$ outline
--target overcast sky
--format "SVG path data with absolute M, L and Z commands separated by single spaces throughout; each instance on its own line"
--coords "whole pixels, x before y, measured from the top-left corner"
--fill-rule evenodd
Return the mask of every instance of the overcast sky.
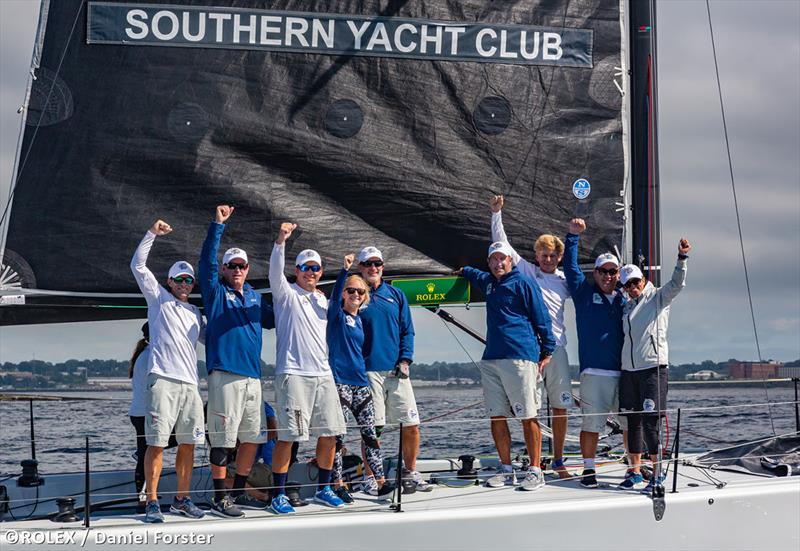
M 693 243 L 687 286 L 673 307 L 670 323 L 671 362 L 758 358 L 749 312 L 719 108 L 705 2 L 694 0 L 661 0 L 658 7 L 660 150 L 665 268 L 670 266 L 678 239 L 686 235 Z M 800 358 L 800 4 L 797 0 L 746 2 L 713 0 L 711 4 L 741 218 L 763 358 L 790 360 Z M 127 358 L 137 337 L 140 322 L 110 322 L 90 324 L 0 328 L 0 362 L 34 358 L 57 362 L 70 358 Z M 20 120 L 16 110 L 22 104 L 38 12 L 38 0 L 0 0 L 0 198 L 4 204 L 8 191 Z M 467 354 L 438 319 L 425 311 L 415 310 L 417 362 L 468 361 Z M 459 317 L 484 332 L 483 309 L 474 308 L 467 312 L 457 309 Z M 570 362 L 578 363 L 571 304 L 568 315 Z M 468 337 L 453 330 L 473 358 L 480 358 L 481 348 Z M 274 362 L 274 332 L 268 332 L 263 357 L 267 362 Z M 511 242 L 531 236 L 510 236 Z

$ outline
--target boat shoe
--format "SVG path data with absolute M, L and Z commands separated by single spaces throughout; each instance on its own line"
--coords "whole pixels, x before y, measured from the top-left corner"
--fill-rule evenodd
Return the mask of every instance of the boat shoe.
M 199 519 L 203 517 L 205 513 L 198 507 L 194 504 L 188 496 L 184 496 L 183 498 L 178 498 L 176 497 L 171 505 L 170 510 L 171 513 L 181 514 L 190 518 Z
M 499 488 L 505 486 L 517 486 L 518 483 L 515 471 L 500 471 L 486 480 L 485 485 L 491 488 Z
M 531 469 L 526 474 L 520 485 L 520 490 L 534 491 L 544 487 L 545 483 L 544 476 L 541 470 L 535 470 Z
M 161 511 L 159 502 L 156 500 L 152 500 L 147 502 L 145 509 L 145 516 L 144 523 L 163 523 L 165 520 L 164 516 Z

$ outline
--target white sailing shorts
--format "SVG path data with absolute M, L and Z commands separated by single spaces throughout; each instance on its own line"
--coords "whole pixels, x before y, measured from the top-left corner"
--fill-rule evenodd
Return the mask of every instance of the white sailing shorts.
M 513 359 L 501 359 L 499 360 L 482 360 L 479 365 L 486 408 L 491 417 L 514 417 L 522 419 L 537 418 L 540 406 L 540 393 L 539 389 L 540 377 L 537 363 L 529 360 Z
M 367 371 L 371 391 L 375 408 L 375 427 L 382 427 L 388 424 L 392 425 L 401 423 L 405 426 L 415 426 L 420 424 L 419 415 L 412 384 L 409 378 L 402 379 L 395 376 L 392 371 Z
M 242 443 L 262 443 L 267 441 L 267 424 L 262 399 L 260 379 L 236 374 L 220 370 L 213 370 L 208 377 L 208 394 L 207 421 L 211 447 L 234 448 L 238 439 Z
M 599 433 L 604 432 L 607 417 L 615 418 L 623 429 L 627 431 L 627 419 L 623 416 L 615 415 L 618 411 L 619 377 L 590 374 L 583 372 L 580 377 L 581 412 L 583 416 L 581 430 L 586 432 Z
M 306 376 L 284 373 L 276 375 L 275 385 L 276 401 L 276 411 L 278 426 L 278 440 L 288 442 L 300 442 L 309 440 L 310 436 L 325 437 L 342 435 L 346 433 L 346 426 L 335 383 L 332 374 L 320 376 Z
M 543 376 L 544 385 L 541 390 L 546 393 L 551 408 L 568 409 L 573 406 L 571 379 L 569 362 L 567 353 L 564 347 L 560 346 L 555 349 L 552 355 L 549 363 L 545 366 Z M 544 403 L 543 399 L 540 403 Z
M 146 394 L 147 411 L 146 415 L 145 430 L 146 441 L 148 445 L 158 447 L 167 447 L 171 434 L 174 428 L 177 443 L 202 445 L 205 437 L 203 414 L 203 405 L 197 385 L 182 381 L 165 377 L 154 373 L 149 373 Z

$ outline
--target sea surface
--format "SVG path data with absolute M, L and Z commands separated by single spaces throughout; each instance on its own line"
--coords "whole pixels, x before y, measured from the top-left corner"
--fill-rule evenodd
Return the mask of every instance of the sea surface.
M 134 468 L 135 433 L 127 414 L 131 393 L 124 391 L 59 393 L 77 399 L 57 402 L 34 401 L 36 456 L 41 474 L 83 470 L 86 441 L 88 436 L 92 470 Z M 726 387 L 718 386 L 688 387 L 670 386 L 669 410 L 682 408 L 680 442 L 682 451 L 719 448 L 770 436 L 774 433 L 783 434 L 795 431 L 794 405 L 788 404 L 767 407 L 766 403 L 794 401 L 794 389 L 788 386 Z M 415 390 L 423 422 L 420 457 L 457 457 L 462 454 L 494 454 L 487 416 L 482 404 L 482 390 L 478 387 L 420 387 Z M 29 402 L 0 402 L 0 472 L 7 475 L 20 473 L 20 461 L 31 457 Z M 511 421 L 514 454 L 523 452 L 524 446 L 520 424 Z M 387 453 L 397 453 L 397 431 L 388 431 L 381 440 Z M 676 412 L 669 411 L 669 429 L 664 431 L 662 440 L 669 439 L 668 446 L 672 446 L 677 418 Z M 621 449 L 621 436 L 611 436 L 601 441 L 601 446 Z M 354 451 L 358 449 L 358 429 L 351 429 L 346 441 Z M 569 435 L 579 435 L 580 417 L 569 418 Z M 301 446 L 300 457 L 308 457 L 314 454 L 312 445 Z M 208 448 L 198 448 L 195 459 L 199 463 L 208 453 Z M 577 444 L 568 444 L 567 451 L 578 451 Z M 547 454 L 548 447 L 546 439 L 542 450 Z M 267 391 L 267 398 L 273 399 L 273 391 Z M 166 458 L 166 465 L 172 465 L 172 458 Z

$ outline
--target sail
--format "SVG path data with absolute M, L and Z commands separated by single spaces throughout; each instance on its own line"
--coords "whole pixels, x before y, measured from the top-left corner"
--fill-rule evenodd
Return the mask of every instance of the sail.
M 529 0 L 499 3 L 411 0 L 403 2 L 309 0 L 264 2 L 223 0 L 176 2 L 105 2 L 61 0 L 43 3 L 41 54 L 28 108 L 2 258 L 23 288 L 56 291 L 60 298 L 79 295 L 81 304 L 113 301 L 119 295 L 138 293 L 128 265 L 138 241 L 157 217 L 169 221 L 175 232 L 156 241 L 148 265 L 161 278 L 176 258 L 196 262 L 216 204 L 235 205 L 221 245 L 245 248 L 251 259 L 250 281 L 258 288 L 267 288 L 267 261 L 279 223 L 290 220 L 300 226 L 286 254 L 314 247 L 329 266 L 339 266 L 342 255 L 373 244 L 385 253 L 387 275 L 445 274 L 462 265 L 484 266 L 490 237 L 488 200 L 494 193 L 506 195 L 503 218 L 508 235 L 522 256 L 532 257 L 534 237 L 543 232 L 564 235 L 569 218 L 581 215 L 589 224 L 581 242 L 580 261 L 589 264 L 598 253 L 624 249 L 626 149 L 623 115 L 624 14 L 618 0 Z M 51 297 L 41 298 L 59 313 L 41 307 L 29 316 L 9 312 L 19 306 L 0 306 L 0 324 L 131 316 L 131 311 L 76 307 L 65 313 Z

